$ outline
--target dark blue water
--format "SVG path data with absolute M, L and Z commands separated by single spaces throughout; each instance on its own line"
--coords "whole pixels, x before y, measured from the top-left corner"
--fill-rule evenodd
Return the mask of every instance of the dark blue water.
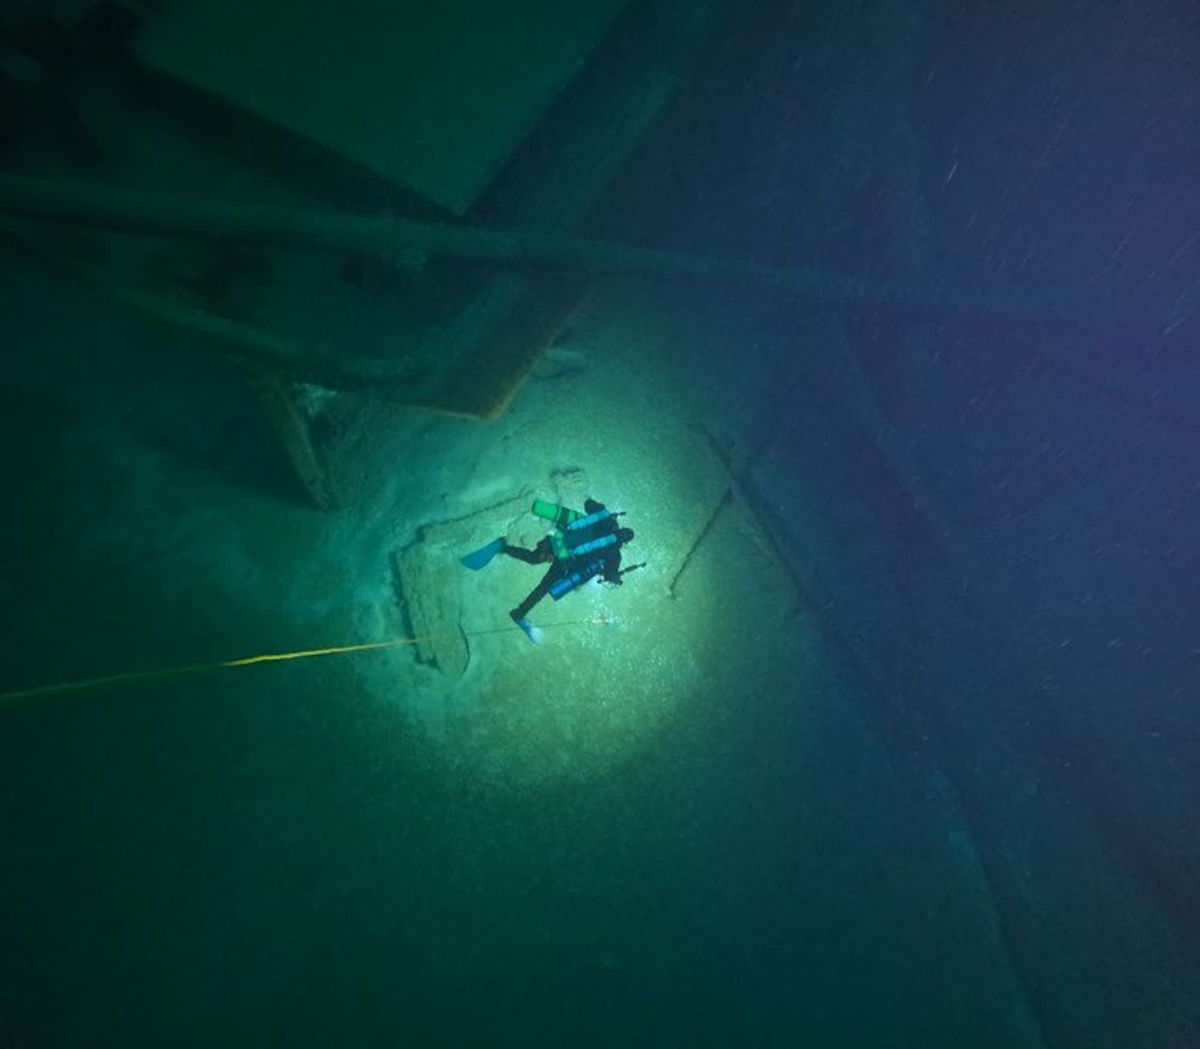
M 772 571 L 818 661 L 707 639 L 713 670 L 688 712 L 613 768 L 532 791 L 478 778 L 456 763 L 353 661 L 288 664 L 0 706 L 0 1045 L 769 1045 L 1154 1049 L 1200 1045 L 1200 720 L 1200 459 L 1200 367 L 1194 358 L 1200 285 L 1200 29 L 1187 3 L 1091 4 L 772 4 L 727 14 L 673 109 L 615 184 L 591 229 L 639 243 L 854 275 L 912 289 L 913 304 L 673 288 L 661 298 L 665 325 L 716 331 L 678 382 L 696 381 L 714 347 L 733 345 L 761 379 L 758 402 L 729 409 L 751 458 L 742 499 L 786 550 Z M 248 635 L 265 650 L 287 648 L 310 621 L 299 609 L 271 608 L 271 572 L 239 585 L 236 566 L 215 566 L 210 586 L 176 585 L 173 552 L 154 548 L 146 520 L 128 520 L 128 546 L 113 544 L 111 513 L 148 462 L 169 464 L 159 507 L 212 506 L 211 529 L 263 526 L 264 563 L 285 572 L 328 538 L 320 515 L 305 510 L 252 405 L 210 360 L 163 355 L 153 336 L 10 260 L 0 424 L 6 496 L 0 520 L 3 689 L 224 658 Z

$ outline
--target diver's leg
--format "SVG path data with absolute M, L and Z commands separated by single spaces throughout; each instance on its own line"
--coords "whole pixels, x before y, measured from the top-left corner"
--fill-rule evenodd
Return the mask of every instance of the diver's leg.
M 517 607 L 511 610 L 510 615 L 515 621 L 525 619 L 536 604 L 542 600 L 550 591 L 555 582 L 563 576 L 565 569 L 562 564 L 555 563 L 539 583 Z
M 504 553 L 526 563 L 532 564 L 545 563 L 553 560 L 553 553 L 549 537 L 541 540 L 533 550 L 528 550 L 505 543 L 503 549 Z

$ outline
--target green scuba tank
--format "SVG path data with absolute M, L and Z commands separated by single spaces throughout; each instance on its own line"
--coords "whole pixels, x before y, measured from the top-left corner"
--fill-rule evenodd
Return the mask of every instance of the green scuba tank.
M 560 561 L 565 560 L 572 556 L 571 550 L 563 533 L 559 532 L 555 532 L 549 536 L 552 552 L 555 559 Z
M 560 528 L 566 528 L 574 521 L 584 517 L 581 512 L 559 505 L 550 503 L 541 499 L 535 499 L 532 504 L 531 511 L 534 515 L 550 521 Z

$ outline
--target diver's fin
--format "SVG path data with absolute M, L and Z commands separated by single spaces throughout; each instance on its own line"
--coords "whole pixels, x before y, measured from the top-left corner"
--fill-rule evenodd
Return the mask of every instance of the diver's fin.
M 520 618 L 514 618 L 514 622 L 526 635 L 532 643 L 540 645 L 544 641 L 544 636 L 542 631 L 531 623 L 528 619 Z
M 488 544 L 460 558 L 460 562 L 470 570 L 479 570 L 488 565 L 495 555 L 503 550 L 505 543 L 504 538 L 497 538 Z

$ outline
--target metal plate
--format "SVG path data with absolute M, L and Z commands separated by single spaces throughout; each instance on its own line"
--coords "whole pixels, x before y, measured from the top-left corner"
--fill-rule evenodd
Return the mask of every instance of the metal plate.
M 154 19 L 139 44 L 139 55 L 148 65 L 300 134 L 455 213 L 462 214 L 492 179 L 551 102 L 578 71 L 626 0 L 592 0 L 583 4 L 548 0 L 510 0 L 502 5 L 461 0 L 411 5 L 372 0 L 350 0 L 334 5 L 314 0 L 248 5 L 244 0 L 177 0 Z

